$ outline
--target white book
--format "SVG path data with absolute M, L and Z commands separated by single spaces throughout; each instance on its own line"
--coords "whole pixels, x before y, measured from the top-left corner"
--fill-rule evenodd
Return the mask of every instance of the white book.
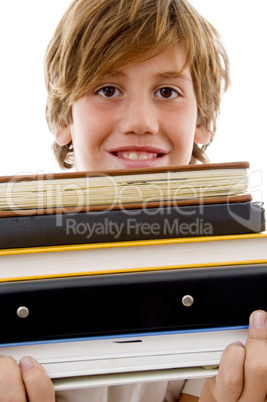
M 0 250 L 0 281 L 47 278 L 109 273 L 118 273 L 140 271 L 150 271 L 178 268 L 194 268 L 203 267 L 267 262 L 267 234 L 257 233 L 259 234 L 218 236 L 187 238 L 132 241 L 75 245 Z
M 201 330 L 172 332 L 163 334 L 136 334 L 125 337 L 121 336 L 113 336 L 101 338 L 82 339 L 18 344 L 0 345 L 0 354 L 9 355 L 18 361 L 25 355 L 31 356 L 41 363 L 52 380 L 56 390 L 71 389 L 104 385 L 111 385 L 143 381 L 182 379 L 211 376 L 216 374 L 222 353 L 228 344 L 237 341 L 245 343 L 248 330 L 244 327 L 234 327 L 232 328 L 220 328 L 202 331 Z

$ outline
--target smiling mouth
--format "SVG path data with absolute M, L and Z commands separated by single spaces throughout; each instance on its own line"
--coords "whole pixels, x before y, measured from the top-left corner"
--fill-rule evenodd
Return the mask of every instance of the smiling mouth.
M 161 153 L 150 152 L 138 151 L 120 151 L 118 152 L 113 152 L 113 155 L 118 157 L 119 158 L 130 160 L 140 160 L 155 159 L 163 156 L 165 154 Z

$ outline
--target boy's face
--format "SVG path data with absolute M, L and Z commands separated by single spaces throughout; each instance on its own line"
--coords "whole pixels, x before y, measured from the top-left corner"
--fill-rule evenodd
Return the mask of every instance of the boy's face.
M 208 132 L 204 127 L 197 125 L 197 103 L 189 67 L 181 72 L 185 59 L 185 53 L 182 47 L 175 47 L 149 60 L 133 64 L 114 72 L 100 80 L 94 89 L 73 104 L 73 123 L 69 126 L 63 126 L 56 135 L 56 140 L 61 145 L 65 145 L 72 139 L 74 148 L 76 170 L 101 170 L 142 168 L 183 165 L 189 163 L 191 157 L 194 140 L 201 145 L 209 142 L 210 137 Z

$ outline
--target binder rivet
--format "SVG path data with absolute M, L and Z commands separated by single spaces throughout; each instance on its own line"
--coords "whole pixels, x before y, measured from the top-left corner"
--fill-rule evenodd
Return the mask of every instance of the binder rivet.
M 17 316 L 20 318 L 24 318 L 28 317 L 29 313 L 29 309 L 26 307 L 24 306 L 22 306 L 18 308 L 16 314 L 17 312 Z
M 193 306 L 192 305 L 194 302 L 194 298 L 190 295 L 185 295 L 182 299 L 182 304 L 187 307 Z

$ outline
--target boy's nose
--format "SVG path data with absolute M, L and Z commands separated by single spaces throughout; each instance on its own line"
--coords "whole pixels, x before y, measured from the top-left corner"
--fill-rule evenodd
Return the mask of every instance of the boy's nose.
M 159 123 L 158 118 L 155 107 L 153 105 L 153 101 L 148 99 L 143 99 L 139 99 L 134 102 L 126 102 L 125 106 L 122 112 L 119 123 L 119 129 L 121 133 L 126 134 L 134 134 L 138 135 L 149 134 L 157 134 L 159 130 Z

